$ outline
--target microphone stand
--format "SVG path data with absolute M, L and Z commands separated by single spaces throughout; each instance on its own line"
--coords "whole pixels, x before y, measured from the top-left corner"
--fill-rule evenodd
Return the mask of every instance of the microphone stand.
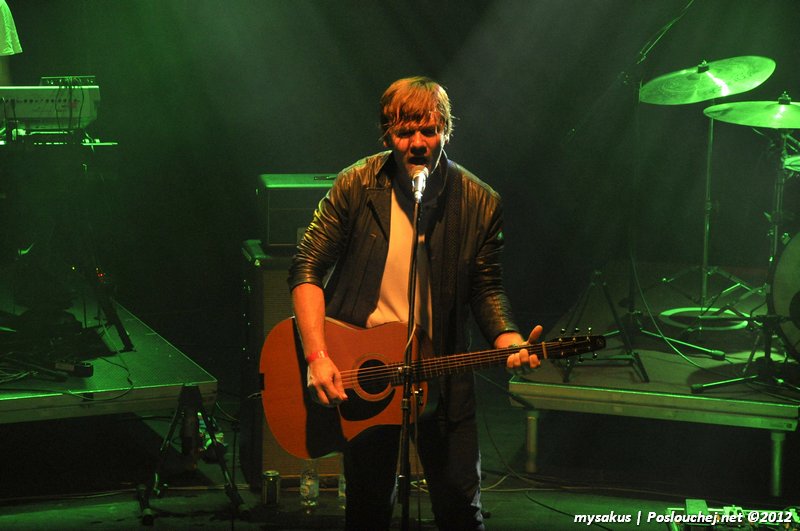
M 638 273 L 636 269 L 638 237 L 637 221 L 638 207 L 641 203 L 641 154 L 638 144 L 640 136 L 640 127 L 639 94 L 642 83 L 644 66 L 650 53 L 675 24 L 683 18 L 696 0 L 688 0 L 680 12 L 663 26 L 641 47 L 632 63 L 628 68 L 620 72 L 601 97 L 597 100 L 583 119 L 569 130 L 562 141 L 562 148 L 573 142 L 578 134 L 598 112 L 601 103 L 607 98 L 614 87 L 634 88 L 636 100 L 633 104 L 634 148 L 634 158 L 631 170 L 631 177 L 628 215 L 626 220 L 625 233 L 628 268 L 627 296 L 623 301 L 626 308 L 626 314 L 620 318 L 615 318 L 618 328 L 602 334 L 607 338 L 618 334 L 622 337 L 626 355 L 630 357 L 636 366 L 641 366 L 633 341 L 637 334 L 667 341 L 670 344 L 677 344 L 704 352 L 718 359 L 725 356 L 721 351 L 700 346 L 645 329 L 642 320 L 643 312 L 636 308 Z M 643 381 L 649 381 L 646 373 L 642 371 Z M 612 313 L 616 313 L 610 300 Z
M 561 146 L 565 147 L 572 143 L 584 128 L 598 113 L 602 104 L 619 85 L 629 86 L 635 83 L 637 102 L 638 107 L 638 93 L 641 83 L 642 75 L 641 70 L 650 53 L 664 36 L 671 30 L 673 25 L 683 18 L 696 0 L 689 0 L 678 15 L 669 21 L 654 34 L 637 52 L 635 61 L 629 68 L 632 72 L 625 69 L 620 72 L 599 98 L 595 100 L 589 110 L 578 123 L 569 129 L 562 139 Z
M 400 441 L 400 471 L 398 479 L 399 491 L 399 499 L 402 506 L 401 519 L 401 530 L 409 530 L 410 498 L 410 441 L 411 403 L 414 391 L 412 387 L 414 374 L 412 365 L 413 345 L 416 325 L 415 320 L 417 265 L 417 254 L 419 234 L 419 224 L 421 216 L 421 194 L 415 197 L 412 228 L 412 247 L 410 261 L 408 285 L 408 294 L 409 308 L 407 342 L 404 353 L 404 360 L 402 370 L 402 382 L 403 392 L 401 404 L 402 414 Z M 418 413 L 418 406 L 414 411 Z

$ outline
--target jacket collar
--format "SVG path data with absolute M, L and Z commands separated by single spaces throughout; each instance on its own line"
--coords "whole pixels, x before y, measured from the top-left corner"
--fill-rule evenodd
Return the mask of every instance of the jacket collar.
M 391 150 L 387 150 L 372 156 L 369 164 L 373 173 L 375 185 L 366 189 L 367 201 L 376 216 L 378 223 L 387 239 L 390 231 L 389 225 L 391 206 L 391 195 L 392 183 L 389 169 L 389 165 L 394 164 Z M 428 196 L 423 202 L 423 207 L 434 207 L 443 200 L 451 173 L 452 165 L 444 151 L 443 150 L 435 175 L 441 179 L 442 186 L 437 188 L 435 196 Z
M 376 154 L 373 160 L 375 180 L 377 188 L 391 188 L 391 178 L 389 168 L 393 163 L 391 150 L 387 150 Z M 436 198 L 438 199 L 446 188 L 450 173 L 451 164 L 445 151 L 443 151 L 436 169 L 434 175 L 441 179 L 442 185 L 437 191 Z

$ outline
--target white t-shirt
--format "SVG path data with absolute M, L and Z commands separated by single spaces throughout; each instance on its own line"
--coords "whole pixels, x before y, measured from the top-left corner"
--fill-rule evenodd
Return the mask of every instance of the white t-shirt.
M 413 235 L 413 226 L 411 220 L 412 214 L 404 210 L 399 201 L 403 201 L 407 208 L 413 209 L 413 203 L 405 197 L 398 198 L 397 191 L 393 189 L 392 196 L 389 247 L 381 284 L 379 299 L 376 308 L 366 322 L 367 329 L 388 322 L 407 322 L 409 312 L 408 283 L 411 255 L 411 242 Z M 429 338 L 432 336 L 430 279 L 429 274 L 429 262 L 424 240 L 424 230 L 421 229 L 418 243 L 415 326 L 426 331 Z

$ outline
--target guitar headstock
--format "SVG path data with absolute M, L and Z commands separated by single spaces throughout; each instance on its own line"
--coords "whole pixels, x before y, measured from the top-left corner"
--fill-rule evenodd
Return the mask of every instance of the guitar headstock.
M 588 335 L 579 335 L 579 330 L 575 329 L 573 335 L 566 335 L 566 331 L 562 329 L 562 335 L 558 338 L 545 344 L 546 359 L 561 359 L 576 356 L 591 352 L 593 357 L 596 358 L 596 351 L 605 348 L 606 344 L 606 338 L 601 335 L 591 335 L 591 328 Z

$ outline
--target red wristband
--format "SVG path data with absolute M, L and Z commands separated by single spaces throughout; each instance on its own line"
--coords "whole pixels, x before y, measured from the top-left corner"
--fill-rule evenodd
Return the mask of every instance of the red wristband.
M 327 358 L 328 354 L 326 350 L 318 350 L 305 357 L 307 364 L 311 364 L 314 361 L 321 358 Z

